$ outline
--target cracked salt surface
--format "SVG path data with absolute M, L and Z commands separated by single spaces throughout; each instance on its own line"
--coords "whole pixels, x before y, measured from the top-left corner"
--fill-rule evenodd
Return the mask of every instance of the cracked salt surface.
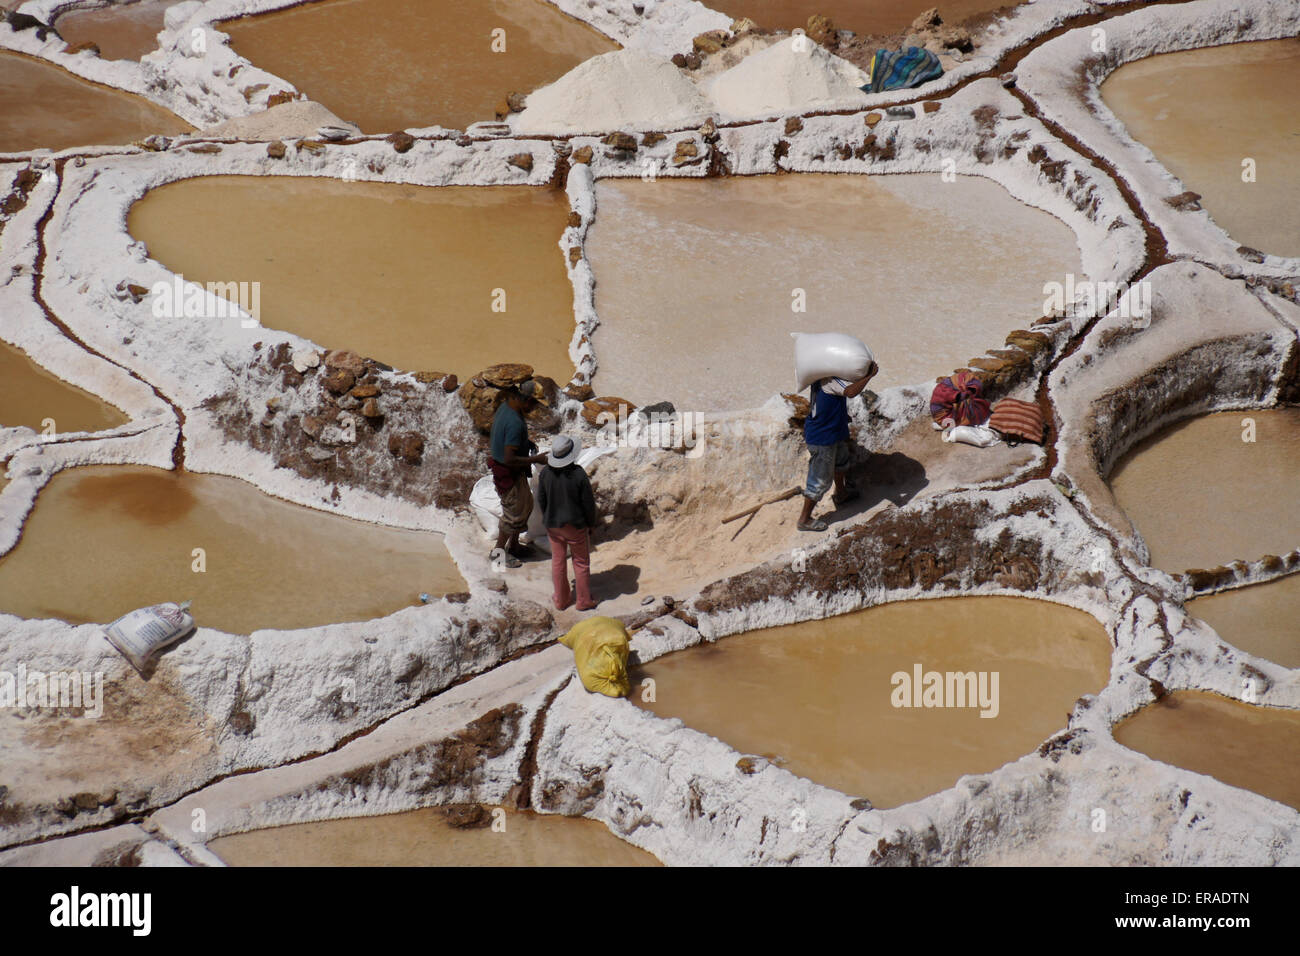
M 100 146 L 57 162 L 17 155 L 0 166 L 0 332 L 42 364 L 133 416 L 114 431 L 43 436 L 23 427 L 0 430 L 7 483 L 0 498 L 0 542 L 12 547 L 41 489 L 62 469 L 114 463 L 237 474 L 278 497 L 369 522 L 443 532 L 472 592 L 466 604 L 438 601 L 370 621 L 238 639 L 206 628 L 164 655 L 152 685 L 142 684 L 90 626 L 4 617 L 0 661 L 105 672 L 118 708 L 87 737 L 50 734 L 54 714 L 3 722 L 5 767 L 25 767 L 5 797 L 0 844 L 0 863 L 50 860 L 221 863 L 201 841 L 282 824 L 474 802 L 591 818 L 668 864 L 909 864 L 1031 862 L 1293 865 L 1300 861 L 1300 816 L 1293 807 L 1200 772 L 1158 762 L 1115 742 L 1113 727 L 1169 691 L 1254 697 L 1248 712 L 1291 717 L 1300 706 L 1298 674 L 1199 622 L 1190 595 L 1300 570 L 1300 551 L 1184 577 L 1159 571 L 1102 478 L 1136 440 L 1191 415 L 1296 402 L 1297 259 L 1247 256 L 1204 212 L 1163 202 L 1186 188 L 1128 136 L 1101 101 L 1095 85 L 1120 64 L 1176 49 L 1300 34 L 1300 13 L 1291 0 L 1259 0 L 1246 15 L 1233 0 L 1130 6 L 1045 0 L 1016 7 L 928 89 L 871 96 L 855 114 L 794 116 L 607 144 L 590 135 L 552 144 L 478 126 L 466 137 L 432 126 L 412 139 L 286 147 L 282 160 L 269 158 L 266 143 L 163 144 L 160 153 Z M 1128 316 L 1018 314 L 1010 348 L 994 338 L 977 365 L 995 393 L 1038 400 L 1054 423 L 1049 449 L 959 450 L 925 439 L 925 389 L 883 388 L 871 412 L 854 403 L 858 439 L 890 465 L 886 493 L 812 541 L 783 525 L 786 514 L 769 507 L 734 540 L 700 532 L 798 470 L 798 433 L 783 400 L 717 416 L 718 442 L 695 475 L 673 451 L 624 448 L 602 460 L 630 556 L 637 523 L 689 561 L 655 569 L 655 592 L 676 596 L 639 609 L 642 591 L 621 596 L 641 661 L 748 630 L 942 594 L 1044 597 L 1092 613 L 1114 642 L 1109 682 L 1075 702 L 1063 730 L 1011 762 L 894 809 L 863 810 L 846 795 L 766 763 L 740 769 L 741 752 L 688 727 L 582 691 L 566 649 L 542 646 L 568 624 L 544 611 L 545 583 L 489 572 L 477 529 L 452 510 L 458 480 L 478 477 L 458 397 L 392 372 L 378 378 L 412 404 L 428 449 L 422 464 L 387 460 L 379 431 L 350 468 L 351 451 L 318 473 L 247 440 L 232 426 L 277 394 L 296 410 L 318 390 L 266 375 L 268 356 L 321 346 L 285 332 L 158 317 L 125 286 L 171 279 L 124 230 L 128 207 L 154 186 L 201 175 L 349 177 L 430 187 L 564 183 L 571 215 L 561 241 L 572 292 L 570 358 L 582 384 L 605 362 L 592 337 L 602 320 L 585 238 L 602 217 L 598 183 L 656 168 L 660 178 L 797 173 L 937 173 L 948 156 L 958 175 L 979 173 L 1073 229 L 1087 280 L 1117 282 L 1141 276 L 1153 283 L 1151 326 L 1135 329 Z M 0 27 L 0 45 L 143 97 L 202 127 L 255 115 L 291 84 L 231 51 L 212 21 L 284 6 L 283 0 L 215 0 L 169 8 L 159 49 L 137 63 L 66 54 L 62 42 Z M 556 2 L 628 48 L 669 57 L 731 17 L 683 0 L 662 0 L 647 17 L 620 3 Z M 147 752 L 173 695 L 196 723 L 162 764 Z M 1099 63 L 1089 49 L 1095 17 L 1104 22 L 1111 55 Z M 893 120 L 865 108 L 909 99 L 916 118 Z M 1096 805 L 1120 807 L 1104 835 L 1085 826 Z M 258 115 L 259 136 L 305 119 Z M 190 832 L 192 807 L 210 808 L 208 835 Z M 993 76 L 1014 64 L 1017 88 L 1005 90 Z M 807 811 L 806 828 L 788 826 L 792 802 Z M 58 0 L 30 0 L 26 10 L 44 16 Z M 790 573 L 795 546 L 807 571 Z

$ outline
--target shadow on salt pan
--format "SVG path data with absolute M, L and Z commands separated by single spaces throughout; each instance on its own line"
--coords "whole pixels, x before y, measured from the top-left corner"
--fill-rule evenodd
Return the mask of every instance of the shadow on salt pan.
M 433 187 L 314 178 L 211 176 L 178 181 L 153 190 L 131 208 L 127 222 L 131 235 L 146 242 L 151 256 L 192 282 L 260 282 L 260 319 L 263 326 L 305 336 L 325 348 L 347 348 L 405 371 L 453 372 L 463 379 L 499 362 L 522 362 L 563 383 L 574 373 L 567 347 L 574 334 L 573 295 L 558 242 L 566 227 L 570 207 L 562 191 L 522 186 Z
M 1289 38 L 1175 52 L 1154 56 L 1121 66 L 1100 87 L 1104 101 L 1140 143 L 1144 144 L 1187 188 L 1202 193 L 1204 205 L 1214 219 L 1235 241 L 1278 256 L 1300 256 L 1300 168 L 1295 159 L 1300 146 L 1300 38 Z M 1251 160 L 1251 177 L 1246 179 L 1245 160 Z
M 1114 727 L 1114 738 L 1123 745 L 1165 763 L 1208 775 L 1228 784 L 1252 791 L 1300 810 L 1300 724 L 1300 712 L 1249 705 L 1200 691 L 1177 691 L 1144 708 Z
M 1111 646 L 1104 628 L 1093 616 L 1069 607 L 1023 598 L 981 596 L 898 602 L 834 618 L 745 633 L 671 654 L 632 671 L 632 701 L 662 716 L 681 718 L 689 727 L 716 736 L 739 751 L 768 756 L 792 772 L 886 809 L 950 788 L 961 775 L 986 773 L 1029 753 L 1064 725 L 1072 704 L 1082 695 L 1100 691 L 1109 678 Z M 655 702 L 644 702 L 646 677 L 654 679 Z M 930 672 L 941 675 L 942 685 L 936 693 Z
M 1005 335 L 1042 315 L 1044 283 L 1081 270 L 1075 234 L 1059 220 L 1015 200 L 999 185 L 982 177 L 960 176 L 950 184 L 931 174 L 875 176 L 799 174 L 714 180 L 602 181 L 597 186 L 598 211 L 588 238 L 587 253 L 596 279 L 595 306 L 602 322 L 592 339 L 599 363 L 594 385 L 599 394 L 621 395 L 637 403 L 669 399 L 681 409 L 708 411 L 748 408 L 795 387 L 790 331 L 838 331 L 856 335 L 870 346 L 881 368 L 872 389 L 931 382 L 1004 342 Z M 807 311 L 794 312 L 804 297 Z
M 658 866 L 655 857 L 617 838 L 603 824 L 587 819 L 486 808 L 496 816 L 487 816 L 479 828 L 459 829 L 450 825 L 440 808 L 429 808 L 388 815 L 339 819 L 290 825 L 219 837 L 208 847 L 230 866 Z
M 238 479 L 133 466 L 94 466 L 59 472 L 40 493 L 17 546 L 0 560 L 0 611 L 28 618 L 59 618 L 72 623 L 110 622 L 133 608 L 163 602 L 190 599 L 197 624 L 242 635 L 261 628 L 289 629 L 376 618 L 417 603 L 420 591 L 439 595 L 468 589 L 439 535 L 382 527 L 286 503 Z
M 1115 498 L 1136 525 L 1150 552 L 1151 565 L 1172 572 L 1215 567 L 1236 559 L 1252 560 L 1266 554 L 1283 555 L 1300 544 L 1300 509 L 1293 504 L 1300 486 L 1300 408 L 1281 407 L 1210 414 L 1180 422 L 1139 443 L 1120 460 L 1109 479 Z
M 56 433 L 105 430 L 126 423 L 127 417 L 93 395 L 63 381 L 36 364 L 21 350 L 0 342 L 0 428 L 25 426 L 39 432 L 45 430 L 47 422 L 51 422 Z
M 231 35 L 233 49 L 256 65 L 294 84 L 298 90 L 369 134 L 436 125 L 459 129 L 477 121 L 489 120 L 509 92 L 529 93 L 592 56 L 616 49 L 614 42 L 541 0 L 418 0 L 329 0 L 219 24 L 219 28 Z
M 175 115 L 137 96 L 88 82 L 58 67 L 17 54 L 0 52 L 0 152 L 29 151 L 44 148 L 59 150 L 75 146 L 125 145 L 154 133 L 171 135 L 189 131 L 193 128 Z

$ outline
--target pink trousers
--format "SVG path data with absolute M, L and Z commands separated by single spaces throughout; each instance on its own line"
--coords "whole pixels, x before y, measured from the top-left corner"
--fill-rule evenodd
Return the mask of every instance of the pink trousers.
M 556 608 L 562 610 L 568 607 L 571 597 L 567 566 L 568 552 L 572 553 L 578 608 L 586 608 L 594 605 L 590 592 L 590 570 L 588 529 L 567 525 L 548 529 L 552 558 L 553 600 Z

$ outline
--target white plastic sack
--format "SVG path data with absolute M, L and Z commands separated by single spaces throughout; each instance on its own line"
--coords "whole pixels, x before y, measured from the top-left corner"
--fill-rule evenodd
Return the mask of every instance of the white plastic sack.
M 833 377 L 854 381 L 866 375 L 874 359 L 871 351 L 863 342 L 852 336 L 840 333 L 790 333 L 795 340 L 795 367 L 799 390 L 804 390 L 819 379 Z
M 495 489 L 493 479 L 490 474 L 478 480 L 471 491 L 470 498 L 471 507 L 483 528 L 487 538 L 496 539 L 501 513 L 500 499 Z M 537 500 L 537 489 L 540 476 L 540 467 L 535 468 L 529 484 L 534 496 L 534 508 L 530 517 L 528 529 L 520 535 L 521 542 L 534 544 L 541 550 L 549 553 L 549 542 L 540 506 Z M 615 450 L 609 446 L 583 447 L 575 462 L 586 470 L 600 457 Z M 550 453 L 548 448 L 541 453 Z
M 143 672 L 147 666 L 162 649 L 178 640 L 194 628 L 194 620 L 188 611 L 190 601 L 179 604 L 167 603 L 133 610 L 110 624 L 105 630 L 106 639 L 139 671 Z
M 960 442 L 978 447 L 988 447 L 1001 441 L 1000 436 L 992 429 L 986 425 L 979 426 L 956 426 L 948 429 L 942 437 L 945 442 Z

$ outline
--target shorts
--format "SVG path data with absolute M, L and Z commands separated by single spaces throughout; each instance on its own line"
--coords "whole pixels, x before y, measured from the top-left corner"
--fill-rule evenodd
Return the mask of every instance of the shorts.
M 533 508 L 534 497 L 527 477 L 519 476 L 509 490 L 500 495 L 502 514 L 499 529 L 511 535 L 526 531 Z
M 806 486 L 803 492 L 804 496 L 814 501 L 819 501 L 832 486 L 835 473 L 847 471 L 850 463 L 849 441 L 841 441 L 831 445 L 807 445 L 810 457 Z

